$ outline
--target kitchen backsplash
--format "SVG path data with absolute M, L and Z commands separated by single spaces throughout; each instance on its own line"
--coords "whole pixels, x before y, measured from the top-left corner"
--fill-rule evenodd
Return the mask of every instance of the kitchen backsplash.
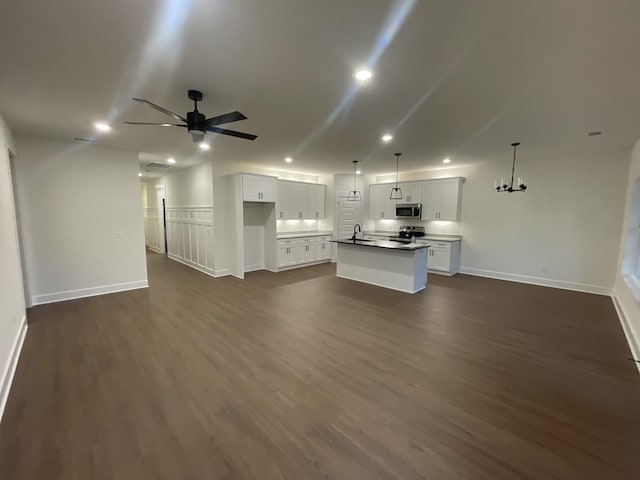
M 402 226 L 407 226 L 411 225 L 416 226 L 424 226 L 426 233 L 461 235 L 460 222 L 448 221 L 422 221 L 406 219 L 398 220 L 392 220 L 382 219 L 373 221 L 373 228 L 368 228 L 369 230 L 388 231 L 398 232 Z
M 332 230 L 332 227 L 326 219 L 317 220 L 313 219 L 309 219 L 301 220 L 294 219 L 290 220 L 277 220 L 277 233 L 288 232 L 312 231 L 325 230 Z

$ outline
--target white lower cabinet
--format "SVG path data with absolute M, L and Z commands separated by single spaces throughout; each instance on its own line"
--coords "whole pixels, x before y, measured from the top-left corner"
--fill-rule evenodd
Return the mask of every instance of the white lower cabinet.
M 306 244 L 299 245 L 300 250 L 298 259 L 299 263 L 309 263 L 314 262 L 316 258 L 315 255 L 315 251 L 316 243 L 310 243 Z
M 287 266 L 294 265 L 298 263 L 297 246 L 292 246 L 288 247 L 278 247 L 278 267 L 282 267 Z
M 313 263 L 328 261 L 331 259 L 331 250 L 330 235 L 325 236 L 299 237 L 278 240 L 278 268 L 286 268 L 294 266 L 304 266 Z
M 331 243 L 328 241 L 321 241 L 316 244 L 316 261 L 327 261 L 331 259 Z
M 430 245 L 427 258 L 428 262 L 428 270 L 434 273 L 438 273 L 446 275 L 454 275 L 460 272 L 460 240 L 453 241 L 419 240 L 420 243 L 426 243 Z

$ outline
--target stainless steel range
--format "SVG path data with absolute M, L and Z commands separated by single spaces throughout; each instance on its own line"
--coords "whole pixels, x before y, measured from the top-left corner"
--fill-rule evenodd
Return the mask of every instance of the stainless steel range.
M 401 228 L 398 236 L 393 236 L 389 238 L 392 241 L 403 243 L 411 243 L 411 238 L 413 237 L 417 238 L 425 236 L 425 231 L 424 227 L 418 226 L 405 226 Z

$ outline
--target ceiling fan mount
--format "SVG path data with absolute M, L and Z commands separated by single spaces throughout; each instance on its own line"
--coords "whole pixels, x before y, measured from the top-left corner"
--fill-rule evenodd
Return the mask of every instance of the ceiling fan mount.
M 201 142 L 207 132 L 215 133 L 232 136 L 249 140 L 255 140 L 256 135 L 249 134 L 217 127 L 216 126 L 246 119 L 247 117 L 238 111 L 231 112 L 213 117 L 207 119 L 205 115 L 199 112 L 196 104 L 203 99 L 203 93 L 197 90 L 188 90 L 188 98 L 194 101 L 194 111 L 186 113 L 186 118 L 157 105 L 147 100 L 140 98 L 133 98 L 134 101 L 146 104 L 154 109 L 172 117 L 184 123 L 179 124 L 171 123 L 123 122 L 127 124 L 142 125 L 148 125 L 173 126 L 186 128 L 191 135 L 194 142 Z
M 202 101 L 203 97 L 203 96 L 202 92 L 195 90 L 188 90 L 188 98 L 194 101 L 195 102 Z

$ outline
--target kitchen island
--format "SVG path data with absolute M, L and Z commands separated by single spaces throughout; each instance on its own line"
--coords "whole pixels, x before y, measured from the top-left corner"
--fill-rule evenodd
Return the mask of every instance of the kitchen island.
M 339 277 L 384 287 L 409 293 L 415 293 L 425 288 L 427 280 L 427 254 L 429 245 L 412 243 L 408 244 L 391 241 L 381 240 L 340 239 L 332 241 L 337 244 L 337 270 L 336 275 Z

